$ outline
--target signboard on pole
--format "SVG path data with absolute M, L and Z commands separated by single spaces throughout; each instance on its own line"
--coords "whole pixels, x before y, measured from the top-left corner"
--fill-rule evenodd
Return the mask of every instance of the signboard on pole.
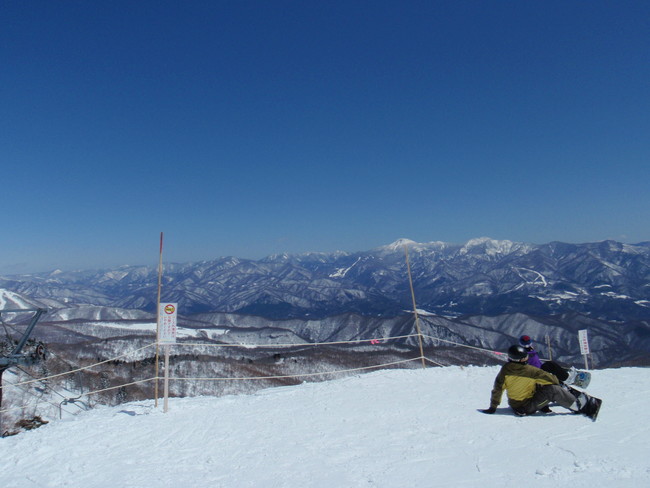
M 579 332 L 579 340 L 581 353 L 584 357 L 585 363 L 585 369 L 589 369 L 588 366 L 588 356 L 590 352 L 589 347 L 587 331 L 586 329 L 577 331 Z
M 590 352 L 589 347 L 587 330 L 585 329 L 583 330 L 579 330 L 579 339 L 581 354 L 584 355 L 588 355 Z
M 171 344 L 176 343 L 177 331 L 177 303 L 161 303 L 159 309 L 158 342 L 162 344 Z

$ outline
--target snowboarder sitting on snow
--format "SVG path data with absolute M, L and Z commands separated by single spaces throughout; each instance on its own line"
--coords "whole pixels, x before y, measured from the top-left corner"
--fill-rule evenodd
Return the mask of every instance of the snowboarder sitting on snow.
M 542 363 L 537 352 L 533 347 L 531 338 L 527 335 L 522 335 L 519 340 L 519 343 L 526 351 L 528 355 L 528 359 L 527 363 L 532 366 L 539 368 L 556 376 L 561 384 L 571 384 L 575 378 L 576 374 L 576 368 L 566 369 L 554 361 L 546 361 Z
M 536 367 L 526 364 L 529 356 L 526 350 L 521 345 L 513 345 L 508 350 L 508 362 L 504 364 L 496 377 L 491 395 L 490 408 L 482 411 L 484 413 L 493 414 L 501 402 L 503 391 L 507 390 L 508 403 L 517 415 L 531 415 L 537 411 L 550 412 L 549 404 L 554 402 L 577 413 L 582 413 L 576 402 L 576 397 L 567 390 L 561 387 L 556 376 Z

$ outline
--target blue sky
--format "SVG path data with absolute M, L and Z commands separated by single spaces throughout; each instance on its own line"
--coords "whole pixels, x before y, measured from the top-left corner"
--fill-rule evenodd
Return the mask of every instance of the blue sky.
M 461 242 L 480 236 L 529 242 L 589 242 L 612 239 L 631 243 L 650 240 L 650 138 L 650 2 L 550 1 L 156 1 L 2 1 L 0 9 L 0 160 L 2 167 L 0 273 L 158 263 L 158 234 L 165 232 L 165 261 L 187 262 L 229 255 L 257 259 L 273 253 L 371 249 L 403 237 L 422 242 L 436 241 Z

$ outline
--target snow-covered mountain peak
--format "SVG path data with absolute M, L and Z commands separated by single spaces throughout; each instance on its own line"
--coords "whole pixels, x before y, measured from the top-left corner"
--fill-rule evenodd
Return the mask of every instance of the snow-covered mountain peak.
M 418 243 L 412 240 L 405 238 L 400 238 L 392 243 L 387 245 L 380 248 L 387 251 L 391 251 L 402 250 L 405 246 L 409 246 L 418 245 Z

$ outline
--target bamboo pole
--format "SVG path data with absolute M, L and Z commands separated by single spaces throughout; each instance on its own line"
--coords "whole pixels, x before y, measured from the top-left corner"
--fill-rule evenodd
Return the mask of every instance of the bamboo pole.
M 160 322 L 160 304 L 161 292 L 162 270 L 163 235 L 163 231 L 160 234 L 160 246 L 159 255 L 158 276 L 157 297 L 156 312 L 156 341 L 155 364 L 155 390 L 154 394 L 155 398 L 155 407 L 158 407 L 159 387 L 159 344 Z
M 424 357 L 422 337 L 419 321 L 419 316 L 417 312 L 417 308 L 413 284 L 409 259 L 408 248 L 405 243 L 404 247 L 407 269 L 412 300 L 417 334 L 418 336 L 421 359 L 423 368 L 426 368 L 425 358 Z

